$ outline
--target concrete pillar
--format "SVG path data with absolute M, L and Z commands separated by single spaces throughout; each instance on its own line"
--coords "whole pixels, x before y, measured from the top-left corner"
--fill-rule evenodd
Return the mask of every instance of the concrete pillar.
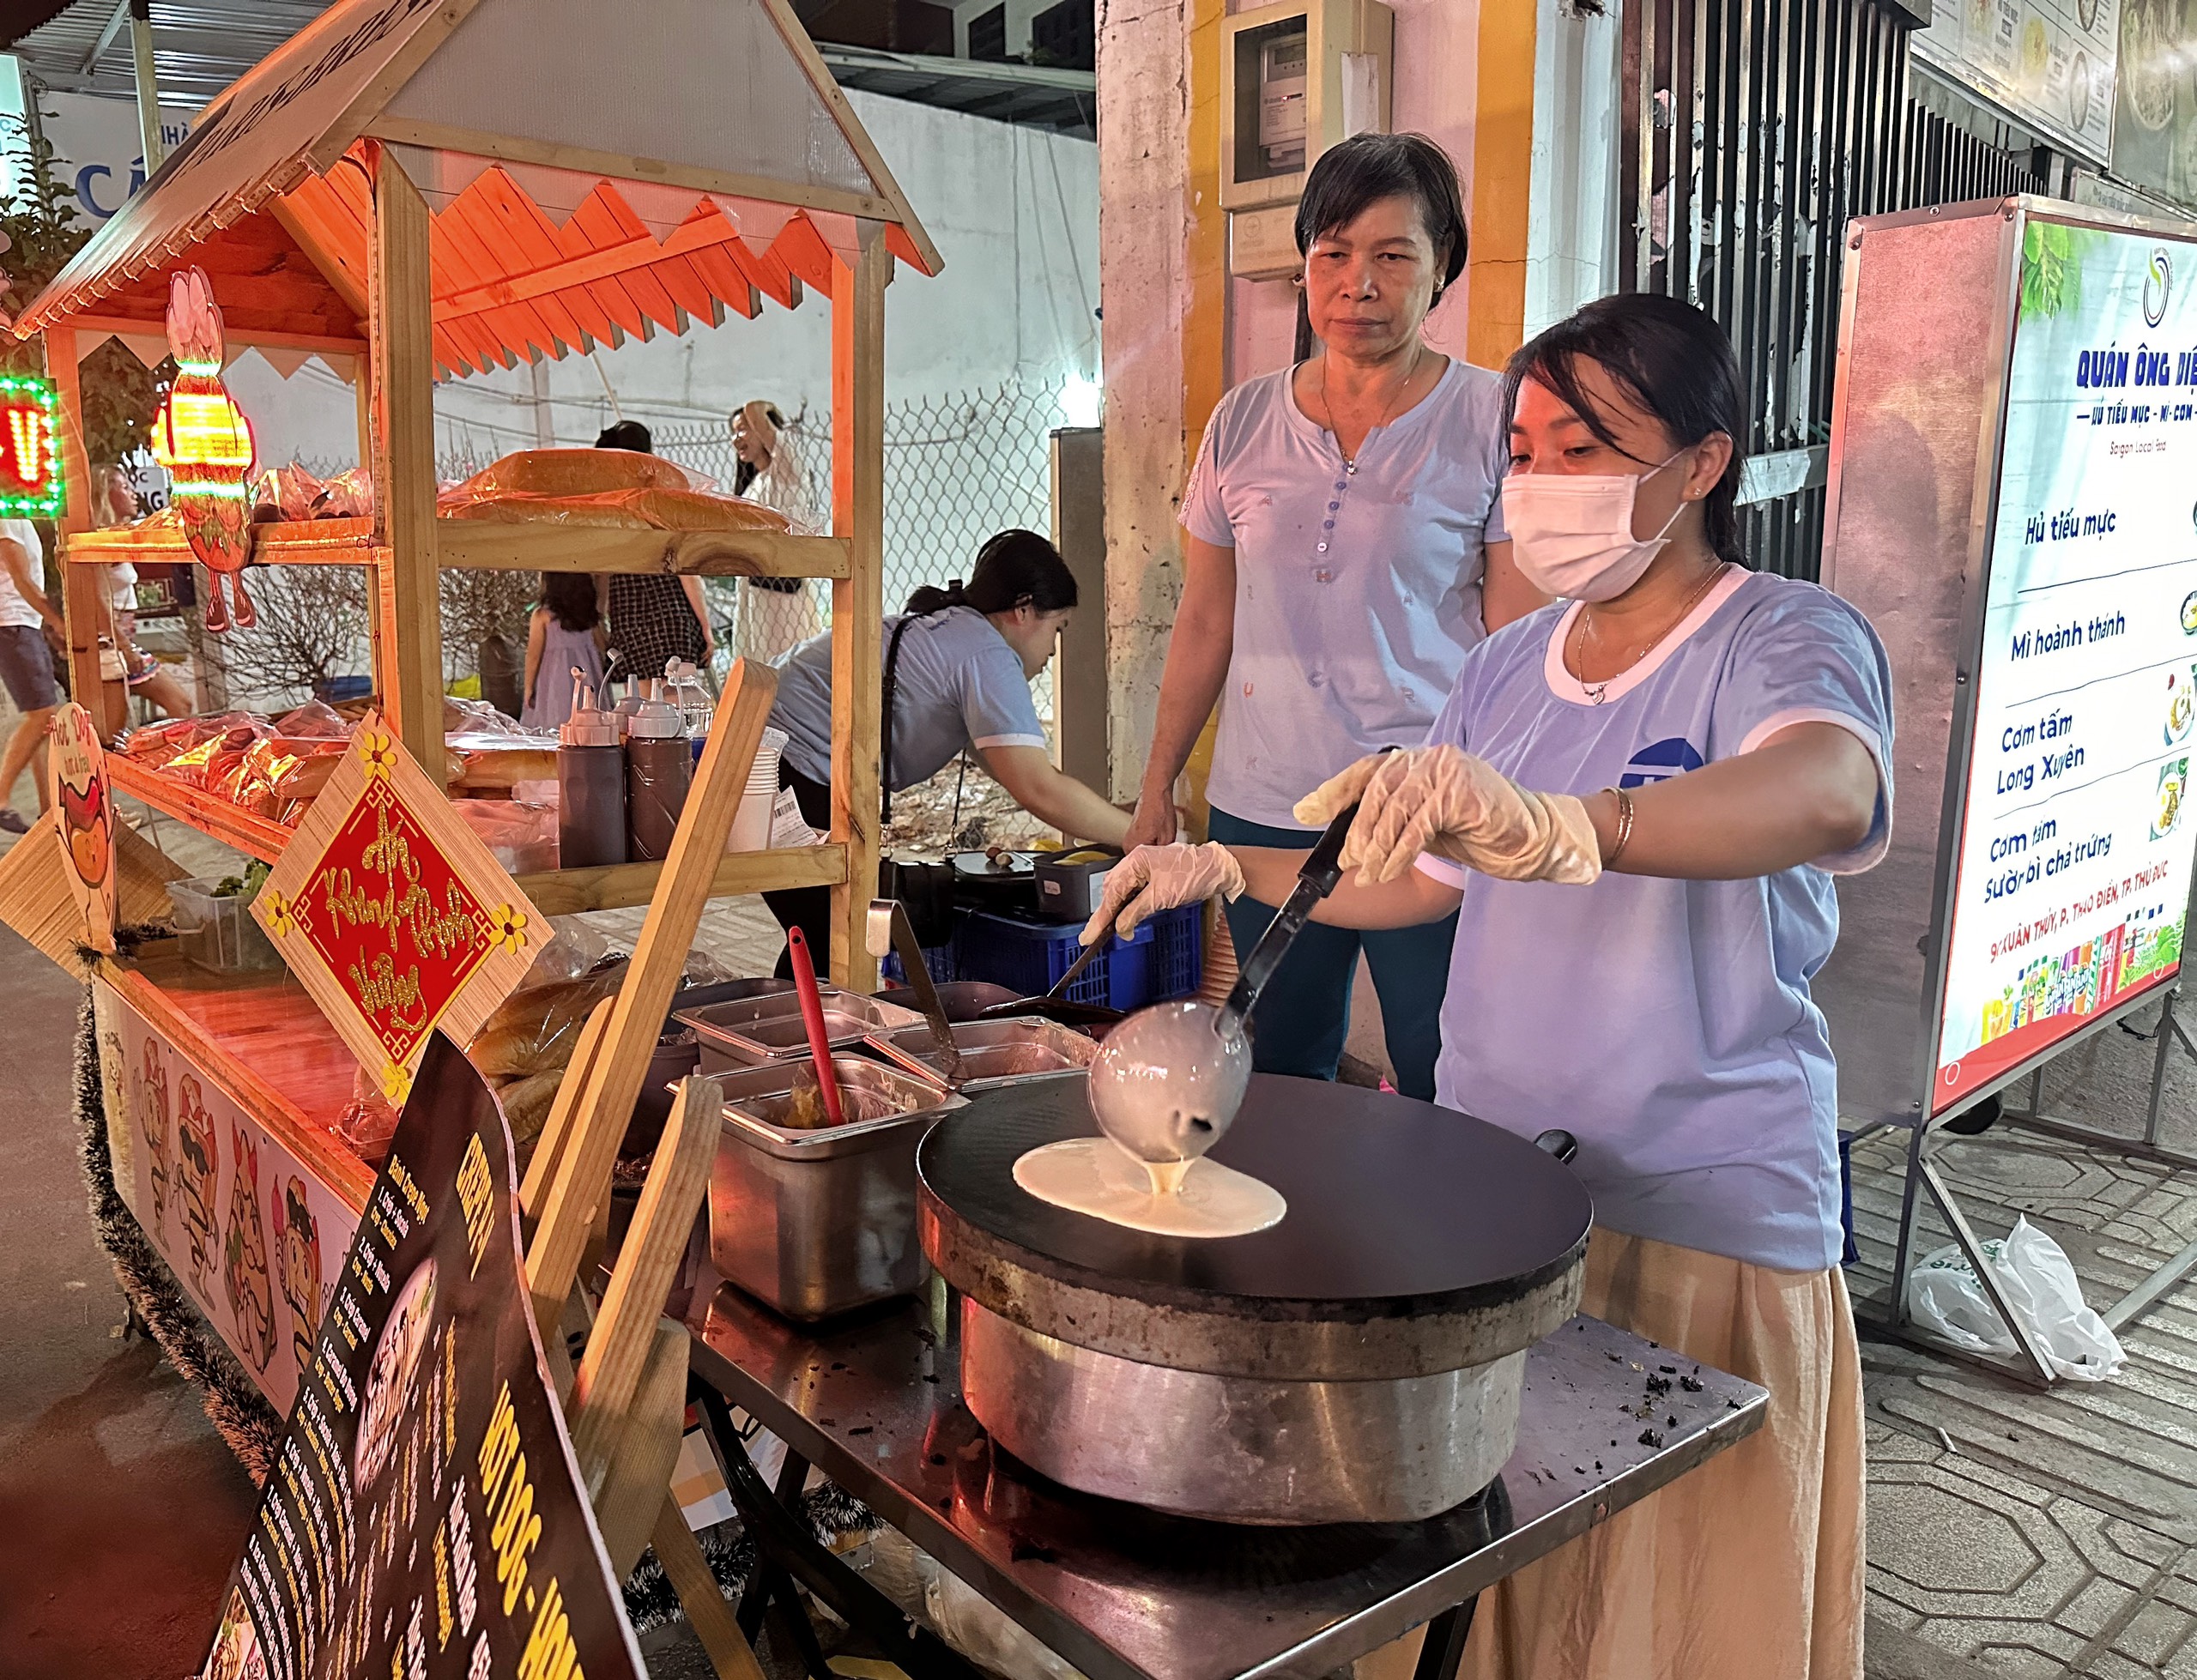
M 1136 792 L 1153 723 L 1159 676 L 1180 589 L 1180 541 L 1176 519 L 1187 463 L 1183 341 L 1190 206 L 1184 182 L 1189 124 L 1189 28 L 1193 0 L 1117 0 L 1102 13 L 1097 41 L 1100 196 L 1099 267 L 1104 328 L 1106 584 L 1111 797 L 1126 800 Z

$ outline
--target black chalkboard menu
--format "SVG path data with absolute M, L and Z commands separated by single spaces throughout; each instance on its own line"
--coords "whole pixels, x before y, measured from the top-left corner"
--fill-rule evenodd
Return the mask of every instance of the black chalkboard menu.
M 253 1528 L 227 1587 L 203 1680 L 639 1680 L 645 1671 L 572 1459 L 562 1417 L 546 1375 L 524 1288 L 510 1135 L 492 1093 L 454 1045 L 438 1034 L 425 1059 L 333 1294 Z

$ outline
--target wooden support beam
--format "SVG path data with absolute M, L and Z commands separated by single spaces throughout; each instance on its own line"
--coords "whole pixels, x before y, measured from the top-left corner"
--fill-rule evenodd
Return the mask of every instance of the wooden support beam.
M 590 1496 L 599 1493 L 614 1446 L 639 1398 L 657 1325 L 701 1208 L 723 1122 L 724 1096 L 719 1080 L 696 1076 L 684 1079 L 654 1157 L 577 1375 L 571 1416 L 574 1454 Z M 644 1509 L 641 1532 L 645 1534 L 654 1512 Z
M 666 1498 L 650 1543 L 720 1680 L 764 1680 L 764 1672 L 675 1499 Z
M 850 575 L 834 582 L 832 597 L 832 839 L 847 847 L 847 876 L 832 893 L 831 972 L 840 985 L 866 994 L 877 988 L 877 962 L 867 952 L 863 924 L 878 879 L 881 659 L 885 300 L 893 264 L 881 221 L 858 223 L 859 254 L 851 266 L 835 253 L 832 261 L 832 366 L 833 532 L 850 543 Z
M 632 863 L 548 872 L 520 877 L 517 884 L 543 914 L 557 916 L 649 903 L 665 867 L 659 863 Z M 717 865 L 709 896 L 719 897 L 803 887 L 837 885 L 846 878 L 844 850 L 830 845 L 727 854 Z
M 419 763 L 436 765 L 441 755 L 443 677 L 436 539 L 429 216 L 424 200 L 388 151 L 376 148 L 371 275 L 370 378 L 374 484 L 375 671 L 378 690 L 401 740 Z
M 519 1193 L 523 1230 L 530 1240 L 538 1212 L 572 1139 L 574 1113 L 601 1047 L 613 1009 L 613 1000 L 605 997 L 586 1017 L 550 1109 Z
M 64 516 L 57 524 L 60 547 L 64 557 L 73 535 L 90 530 L 90 462 L 85 433 L 78 334 L 70 327 L 50 329 L 45 335 L 49 376 L 56 382 L 65 500 Z M 108 734 L 100 673 L 99 638 L 106 617 L 101 607 L 109 586 L 104 571 L 62 565 L 62 613 L 66 626 L 69 684 L 71 695 L 87 708 L 103 736 Z M 45 780 L 42 769 L 37 777 L 41 806 L 46 801 Z
M 547 1196 L 537 1211 L 539 1223 L 527 1257 L 528 1290 L 545 1338 L 554 1333 L 578 1270 L 598 1200 L 606 1197 L 612 1165 L 681 976 L 775 695 L 776 674 L 766 667 L 742 659 L 734 666 L 659 882 L 596 1055 L 578 1101 L 572 1131 Z

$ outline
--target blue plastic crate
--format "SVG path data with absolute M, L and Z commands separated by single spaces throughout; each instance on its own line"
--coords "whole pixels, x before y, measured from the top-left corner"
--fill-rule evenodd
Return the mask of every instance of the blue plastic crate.
M 1188 995 L 1196 991 L 1203 978 L 1202 941 L 1204 917 L 1202 906 L 1195 904 L 1161 913 L 1152 919 L 1156 943 L 1152 962 L 1152 1000 L 1157 1001 Z
M 1141 925 L 1134 936 L 1103 952 L 1068 988 L 1068 1000 L 1126 1011 L 1195 990 L 1201 973 L 1201 906 L 1189 906 L 1159 914 Z M 956 978 L 1000 983 L 1025 996 L 1044 992 L 1071 966 L 1080 952 L 1079 924 L 1044 922 L 974 910 L 965 915 L 956 933 L 953 958 Z
M 963 977 L 957 970 L 954 944 L 949 943 L 923 948 L 924 964 L 934 984 L 941 984 Z M 887 982 L 894 985 L 907 984 L 907 976 L 897 952 L 892 952 L 881 960 L 881 971 Z

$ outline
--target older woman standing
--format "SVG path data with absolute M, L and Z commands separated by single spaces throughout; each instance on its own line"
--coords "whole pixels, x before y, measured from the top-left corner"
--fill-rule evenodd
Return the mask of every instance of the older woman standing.
M 1364 135 L 1326 151 L 1310 172 L 1294 226 L 1309 321 L 1324 349 L 1297 367 L 1236 386 L 1213 413 L 1183 499 L 1186 574 L 1130 843 L 1170 842 L 1177 829 L 1172 787 L 1218 698 L 1222 708 L 1208 789 L 1212 837 L 1232 845 L 1303 847 L 1292 807 L 1304 789 L 1377 748 L 1421 742 L 1470 647 L 1543 601 L 1511 565 L 1498 499 L 1507 462 L 1498 374 L 1451 360 L 1422 341 L 1423 321 L 1466 264 L 1466 230 L 1457 175 L 1447 155 L 1420 135 Z M 1307 928 L 1266 990 L 1254 1018 L 1261 1070 L 1333 1079 L 1347 1033 L 1353 979 L 1362 947 L 1380 998 L 1389 1056 L 1406 1094 L 1431 1097 L 1452 928 L 1448 923 L 1378 932 Z M 1229 907 L 1230 929 L 1240 950 L 1255 940 L 1273 909 L 1245 899 Z

